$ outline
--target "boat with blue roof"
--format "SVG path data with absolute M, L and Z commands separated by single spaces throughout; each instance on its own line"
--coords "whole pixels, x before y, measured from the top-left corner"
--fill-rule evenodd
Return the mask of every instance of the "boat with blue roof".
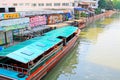
M 81 30 L 76 27 L 72 26 L 66 26 L 64 27 L 55 29 L 46 33 L 44 33 L 44 35 L 30 39 L 15 45 L 7 48 L 0 51 L 0 80 L 39 80 L 49 72 L 63 57 L 67 54 L 70 49 L 74 47 L 76 42 L 79 37 L 80 31 Z

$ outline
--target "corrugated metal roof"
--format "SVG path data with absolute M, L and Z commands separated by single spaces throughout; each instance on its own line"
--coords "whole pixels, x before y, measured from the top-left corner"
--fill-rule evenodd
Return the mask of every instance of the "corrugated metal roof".
M 31 39 L 20 43 L 14 46 L 12 46 L 8 48 L 1 51 L 0 52 L 0 56 L 8 57 L 21 62 L 23 63 L 27 63 L 32 60 L 33 60 L 38 57 L 38 56 L 42 54 L 50 48 L 53 47 L 53 46 L 61 41 L 61 39 L 56 38 L 59 36 L 69 37 L 67 36 L 69 36 L 78 29 L 76 28 L 78 27 L 69 26 L 65 27 L 64 27 L 50 31 L 50 32 L 44 34 L 46 35 L 34 38 Z

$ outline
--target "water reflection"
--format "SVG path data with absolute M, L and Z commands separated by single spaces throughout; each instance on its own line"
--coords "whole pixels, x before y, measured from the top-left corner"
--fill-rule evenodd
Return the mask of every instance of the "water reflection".
M 78 46 L 68 55 L 64 58 L 62 60 L 51 72 L 47 74 L 43 80 L 120 80 L 120 59 L 120 49 L 119 51 L 120 45 L 120 15 L 114 15 L 113 17 L 109 18 L 104 18 L 97 21 L 91 24 L 81 32 L 80 39 Z

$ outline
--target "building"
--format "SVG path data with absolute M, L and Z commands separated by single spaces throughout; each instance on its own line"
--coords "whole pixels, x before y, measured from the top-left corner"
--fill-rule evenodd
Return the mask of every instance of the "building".
M 94 9 L 97 8 L 98 8 L 98 1 L 100 0 L 76 0 L 74 1 L 79 4 L 77 5 L 84 8 L 86 8 L 90 7 Z
M 37 11 L 45 9 L 73 9 L 74 5 L 73 7 L 74 1 L 75 0 L 1 0 L 0 7 L 0 8 L 4 8 L 2 7 L 6 8 L 9 7 L 7 8 L 11 8 L 15 7 L 15 10 L 18 11 Z M 8 13 L 9 9 L 5 9 Z M 4 11 L 4 9 L 2 10 Z

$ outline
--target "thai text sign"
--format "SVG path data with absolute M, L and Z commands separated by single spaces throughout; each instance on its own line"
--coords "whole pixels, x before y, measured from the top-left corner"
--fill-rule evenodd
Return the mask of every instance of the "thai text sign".
M 5 20 L 0 21 L 0 26 L 4 27 L 7 26 L 12 26 L 18 24 L 16 25 L 23 24 L 28 24 L 29 22 L 29 18 L 26 17 L 26 18 L 13 19 Z
M 55 14 L 53 15 L 49 15 L 48 18 L 48 24 L 53 24 L 58 23 L 63 21 L 63 16 L 59 14 Z
M 30 26 L 33 27 L 41 25 L 45 25 L 46 23 L 46 16 L 45 15 L 43 16 L 38 16 L 30 17 Z
M 18 13 L 5 13 L 4 15 L 3 13 L 4 19 L 9 19 L 16 18 L 20 18 L 20 14 Z
M 26 17 L 26 18 L 13 19 L 5 20 L 0 21 L 0 26 L 4 27 L 5 30 L 8 31 L 10 30 L 23 28 L 28 27 L 29 22 L 29 18 Z

